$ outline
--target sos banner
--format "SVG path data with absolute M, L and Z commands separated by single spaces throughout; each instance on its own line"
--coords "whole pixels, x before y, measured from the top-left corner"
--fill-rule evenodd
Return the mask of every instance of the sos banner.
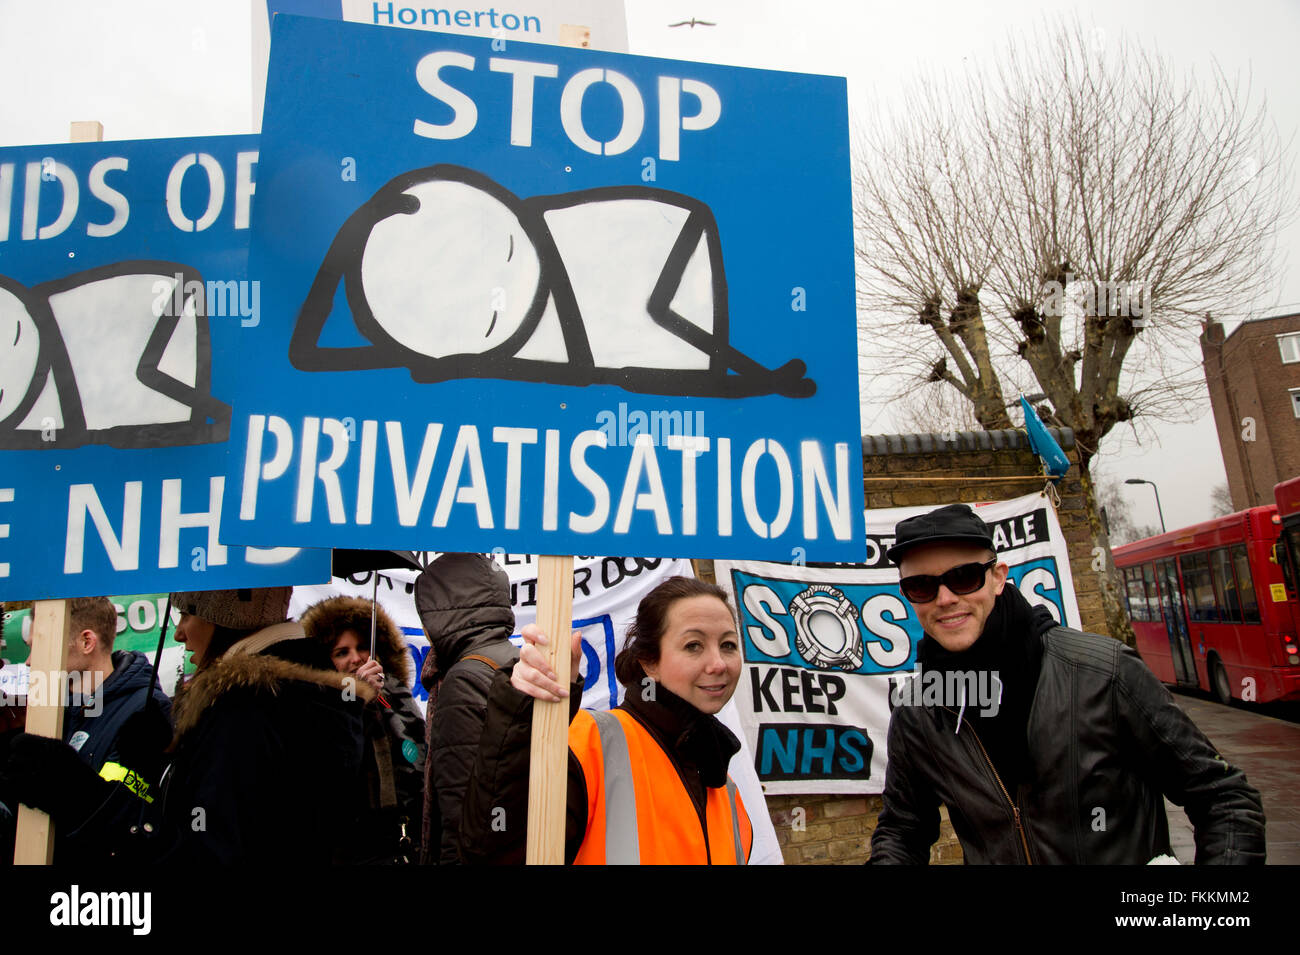
M 746 667 L 734 699 L 766 793 L 879 793 L 883 790 L 889 717 L 903 679 L 914 671 L 922 628 L 898 587 L 898 571 L 884 558 L 899 520 L 933 509 L 929 506 L 867 511 L 867 564 L 807 566 L 748 561 L 715 561 L 718 583 L 735 596 Z M 1048 607 L 1057 621 L 1073 627 L 1080 626 L 1066 543 L 1052 505 L 1040 494 L 977 506 L 977 512 L 991 526 L 1000 559 L 1010 565 L 1009 579 L 1032 604 Z

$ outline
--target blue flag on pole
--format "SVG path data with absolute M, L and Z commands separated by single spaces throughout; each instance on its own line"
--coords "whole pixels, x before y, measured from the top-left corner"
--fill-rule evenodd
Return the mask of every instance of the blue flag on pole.
M 1063 477 L 1069 470 L 1069 462 L 1066 455 L 1025 397 L 1021 394 L 1020 403 L 1024 414 L 1025 428 L 1031 448 L 1042 461 L 1047 472 L 1054 480 Z

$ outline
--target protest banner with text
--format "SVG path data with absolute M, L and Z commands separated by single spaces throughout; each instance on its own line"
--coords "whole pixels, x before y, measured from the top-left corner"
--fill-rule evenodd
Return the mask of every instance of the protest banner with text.
M 304 553 L 295 548 L 228 546 L 219 533 L 232 410 L 246 374 L 239 357 L 243 339 L 263 318 L 260 284 L 247 275 L 248 233 L 258 165 L 257 139 L 248 136 L 47 145 L 0 149 L 0 597 L 6 600 L 283 584 L 328 579 L 328 552 Z
M 846 98 L 844 80 L 525 44 L 277 15 L 274 24 L 251 264 L 262 282 L 264 320 L 245 343 L 252 393 L 234 423 L 222 531 L 244 543 L 521 552 L 862 559 L 861 476 Z
M 898 570 L 884 558 L 898 521 L 933 508 L 919 507 L 867 511 L 868 563 L 854 566 L 793 565 L 751 561 L 716 561 L 717 581 L 735 595 L 746 667 L 735 698 L 759 775 L 768 793 L 877 793 L 883 790 L 889 716 L 895 706 L 908 703 L 903 682 L 916 671 L 916 648 L 923 635 L 914 611 L 898 590 Z M 1066 543 L 1052 505 L 1041 494 L 1028 496 L 979 506 L 977 512 L 991 526 L 999 558 L 1010 566 L 1008 578 L 1032 604 L 1046 607 L 1059 623 L 1080 627 Z M 988 677 L 962 689 L 970 705 L 995 706 L 999 688 Z

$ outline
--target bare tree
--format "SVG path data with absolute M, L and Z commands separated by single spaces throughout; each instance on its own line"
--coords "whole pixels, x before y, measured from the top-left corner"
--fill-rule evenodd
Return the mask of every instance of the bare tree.
M 1086 29 L 1077 21 L 1043 29 L 1026 41 L 1011 41 L 988 69 L 972 68 L 959 77 L 921 79 L 912 89 L 903 110 L 871 121 L 860 133 L 855 179 L 862 350 L 868 361 L 886 361 L 906 392 L 919 382 L 944 382 L 967 402 L 983 428 L 1009 428 L 1008 400 L 1018 389 L 1044 393 L 1054 422 L 1074 429 L 1095 546 L 1109 549 L 1089 468 L 1103 438 L 1121 422 L 1184 418 L 1205 391 L 1195 342 L 1201 316 L 1216 311 L 1239 313 L 1255 304 L 1273 282 L 1275 234 L 1292 211 L 1290 162 L 1262 105 L 1253 105 L 1249 85 L 1213 71 L 1207 81 L 1180 77 L 1155 53 Z M 1133 642 L 1113 567 L 1100 580 L 1111 633 Z
M 971 403 L 944 382 L 938 381 L 914 387 L 912 391 L 895 399 L 891 408 L 892 417 L 899 431 L 905 433 L 914 432 L 918 433 L 951 431 L 955 432 L 979 430 L 982 426 L 976 417 Z
M 1109 535 L 1110 544 L 1120 546 L 1162 533 L 1158 526 L 1146 524 L 1137 524 L 1133 517 L 1131 496 L 1124 493 L 1123 484 L 1113 476 L 1097 477 L 1094 482 L 1097 505 L 1105 518 L 1103 522 Z
M 1211 517 L 1221 517 L 1233 513 L 1234 509 L 1227 483 L 1222 483 L 1211 487 L 1210 492 Z

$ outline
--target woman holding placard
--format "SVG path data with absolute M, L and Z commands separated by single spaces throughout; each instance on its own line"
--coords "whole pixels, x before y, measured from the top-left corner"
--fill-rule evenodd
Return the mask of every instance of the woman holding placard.
M 626 689 L 623 703 L 610 712 L 574 711 L 569 728 L 569 765 L 566 819 L 566 860 L 578 864 L 745 864 L 752 844 L 752 826 L 726 769 L 740 742 L 715 716 L 735 691 L 741 668 L 740 640 L 732 611 L 721 588 L 692 578 L 674 576 L 643 598 L 614 669 Z M 467 862 L 521 862 L 524 854 L 528 785 L 528 761 L 533 699 L 578 701 L 581 679 L 571 688 L 560 687 L 540 648 L 550 640 L 532 624 L 526 628 L 519 664 L 499 672 L 493 683 L 482 744 L 462 819 L 462 856 Z M 573 674 L 581 656 L 579 633 L 573 634 Z

